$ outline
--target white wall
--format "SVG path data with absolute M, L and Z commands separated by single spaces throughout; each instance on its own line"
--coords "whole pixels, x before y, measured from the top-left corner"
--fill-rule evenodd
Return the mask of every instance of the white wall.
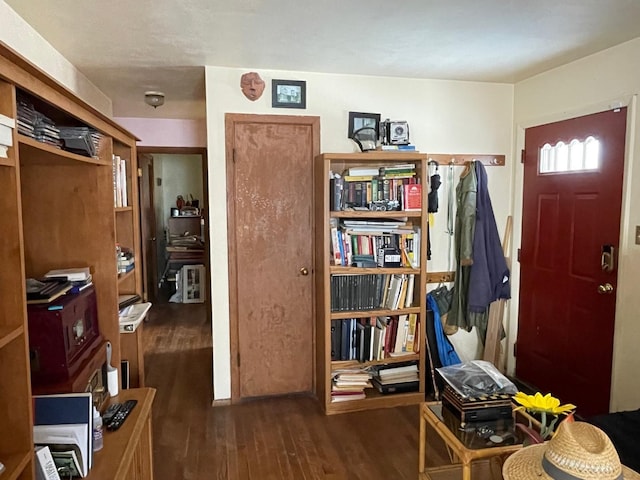
M 346 136 L 349 111 L 381 113 L 383 118 L 409 121 L 412 142 L 423 152 L 468 154 L 507 154 L 507 167 L 488 167 L 490 187 L 499 228 L 502 233 L 510 209 L 511 187 L 511 170 L 513 89 L 513 85 L 450 81 L 423 80 L 258 70 L 267 85 L 263 96 L 254 103 L 246 99 L 240 91 L 240 76 L 252 68 L 237 69 L 206 67 L 207 124 L 211 231 L 219 239 L 211 250 L 214 360 L 214 395 L 216 400 L 230 397 L 230 367 L 228 277 L 224 117 L 225 113 L 241 113 L 320 116 L 321 120 L 321 152 L 352 152 L 358 148 Z M 270 81 L 273 77 L 307 81 L 307 109 L 303 110 L 271 108 Z M 442 207 L 436 217 L 432 246 L 433 260 L 427 267 L 432 271 L 447 271 L 447 245 L 444 233 L 445 213 Z M 475 334 L 457 333 L 455 342 L 465 357 L 475 356 L 476 345 Z M 440 203 L 444 205 L 445 188 L 441 188 Z M 460 170 L 455 168 L 456 183 Z
M 640 405 L 640 357 L 637 353 L 640 342 L 640 322 L 638 316 L 640 309 L 640 297 L 638 289 L 640 277 L 640 246 L 635 245 L 635 226 L 640 224 L 640 143 L 638 139 L 639 114 L 636 105 L 636 96 L 640 91 L 640 38 L 626 43 L 521 82 L 515 86 L 514 116 L 517 127 L 515 153 L 524 147 L 524 128 L 605 110 L 616 104 L 628 105 L 628 122 L 626 168 L 624 187 L 619 266 L 611 400 L 611 411 L 637 409 Z M 516 212 L 521 212 L 523 168 L 518 162 L 514 167 L 514 200 Z M 520 245 L 520 215 L 516 213 L 517 221 L 514 226 L 514 246 Z M 509 345 L 516 339 L 517 325 L 514 319 L 509 330 Z M 511 303 L 511 319 L 517 318 L 517 304 Z M 516 262 L 513 273 L 518 282 L 519 270 Z M 513 369 L 514 361 L 513 356 L 509 360 L 510 369 Z M 579 332 L 575 335 L 579 342 Z
M 162 154 L 152 153 L 154 160 L 154 175 L 155 171 L 156 161 L 161 165 L 161 174 L 156 174 L 155 176 L 162 179 L 162 206 L 161 217 L 158 217 L 166 227 L 167 220 L 170 216 L 171 209 L 176 207 L 177 196 L 181 194 L 186 203 L 189 198 L 190 193 L 194 198 L 202 201 L 203 197 L 202 160 L 202 156 L 198 154 Z
M 112 115 L 112 101 L 94 85 L 13 10 L 4 1 L 0 0 L 0 41 L 38 67 L 102 113 L 108 116 Z
M 206 147 L 206 125 L 205 120 L 201 119 L 197 120 L 187 119 L 157 119 L 143 118 L 117 117 L 113 119 L 141 140 L 136 144 L 140 146 L 163 147 L 197 147 L 202 148 Z

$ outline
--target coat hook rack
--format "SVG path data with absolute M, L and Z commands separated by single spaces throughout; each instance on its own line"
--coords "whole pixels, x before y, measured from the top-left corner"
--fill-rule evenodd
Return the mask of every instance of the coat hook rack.
M 441 165 L 449 165 L 464 166 L 466 163 L 474 161 L 480 161 L 485 166 L 504 166 L 506 161 L 505 155 L 486 155 L 464 154 L 428 154 L 428 158 L 429 162 L 435 162 Z

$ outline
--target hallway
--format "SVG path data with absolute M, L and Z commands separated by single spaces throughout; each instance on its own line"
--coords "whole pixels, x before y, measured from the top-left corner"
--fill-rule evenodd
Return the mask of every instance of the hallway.
M 256 400 L 233 406 L 212 407 L 211 327 L 206 318 L 205 304 L 154 304 L 144 331 L 146 375 L 146 385 L 158 389 L 153 411 L 154 471 L 156 480 L 250 480 L 375 479 L 414 480 L 417 476 L 419 423 L 417 406 L 377 410 L 326 417 L 313 396 L 292 396 Z M 446 462 L 446 453 L 442 447 L 429 463 L 437 464 Z

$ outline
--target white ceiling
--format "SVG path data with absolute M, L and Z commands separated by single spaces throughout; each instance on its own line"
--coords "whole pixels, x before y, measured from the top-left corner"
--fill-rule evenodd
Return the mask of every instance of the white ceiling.
M 204 65 L 250 68 L 439 79 L 450 79 L 512 83 L 576 59 L 640 36 L 640 0 L 408 0 L 397 2 L 373 0 L 73 0 L 4 0 L 113 101 L 115 116 L 127 117 L 198 118 L 204 116 Z M 154 111 L 142 102 L 146 90 L 160 90 L 166 94 L 166 105 Z

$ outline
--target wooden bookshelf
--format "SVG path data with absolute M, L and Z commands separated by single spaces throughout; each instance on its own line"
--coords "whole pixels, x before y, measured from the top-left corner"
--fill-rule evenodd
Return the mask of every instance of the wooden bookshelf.
M 427 156 L 419 153 L 369 152 L 365 153 L 325 153 L 316 158 L 314 174 L 315 194 L 315 216 L 316 334 L 316 394 L 326 415 L 378 408 L 414 404 L 424 401 L 425 387 L 426 358 L 424 344 L 417 353 L 393 357 L 386 355 L 384 359 L 361 362 L 354 360 L 331 361 L 331 335 L 332 323 L 341 319 L 395 316 L 406 314 L 416 314 L 419 321 L 419 335 L 424 341 L 426 316 L 426 267 L 427 197 Z M 421 234 L 419 250 L 420 266 L 408 267 L 361 268 L 334 264 L 331 248 L 331 223 L 347 219 L 361 220 L 366 219 L 376 220 L 393 219 L 403 217 L 415 227 L 419 227 Z M 422 185 L 422 209 L 418 211 L 330 211 L 330 172 L 341 174 L 348 168 L 361 166 L 382 167 L 398 164 L 415 164 L 416 181 Z M 334 275 L 346 275 L 413 274 L 415 279 L 412 305 L 408 308 L 390 309 L 380 307 L 363 310 L 332 311 L 331 280 Z M 331 402 L 332 375 L 337 369 L 373 367 L 403 363 L 409 361 L 417 362 L 420 380 L 418 392 L 381 394 L 374 388 L 365 389 L 366 399 L 337 402 Z
M 119 282 L 115 254 L 116 241 L 125 243 L 139 256 L 140 247 L 137 187 L 136 138 L 109 118 L 82 101 L 7 47 L 0 45 L 0 113 L 12 119 L 17 119 L 17 96 L 24 97 L 57 125 L 91 127 L 103 136 L 96 156 L 92 157 L 64 150 L 38 141 L 13 129 L 8 156 L 0 161 L 0 207 L 4 213 L 0 217 L 0 259 L 4 267 L 0 271 L 0 430 L 0 460 L 6 469 L 1 478 L 26 480 L 34 478 L 32 394 L 25 279 L 42 277 L 51 268 L 90 267 L 97 298 L 98 320 L 101 336 L 113 345 L 112 363 L 119 367 L 121 359 L 129 354 L 121 349 L 118 319 L 118 296 L 121 292 L 141 294 L 141 277 L 137 271 Z M 116 210 L 114 203 L 112 157 L 114 153 L 127 158 L 130 163 L 129 197 L 131 204 Z M 106 360 L 104 348 L 96 349 L 79 370 L 89 375 Z M 88 384 L 83 379 L 74 378 L 73 386 L 83 391 Z

